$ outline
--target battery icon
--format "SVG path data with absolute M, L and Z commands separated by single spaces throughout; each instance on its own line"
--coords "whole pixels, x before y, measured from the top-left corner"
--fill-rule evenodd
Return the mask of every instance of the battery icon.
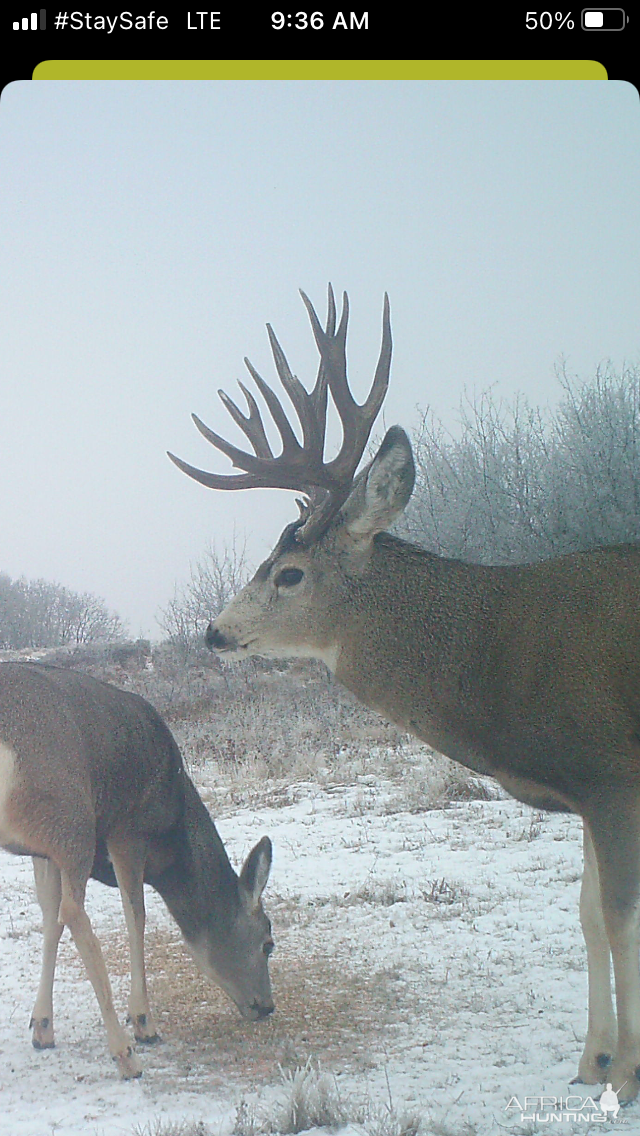
M 628 22 L 628 18 L 622 8 L 599 8 L 597 9 L 583 9 L 581 15 L 582 30 L 623 30 Z

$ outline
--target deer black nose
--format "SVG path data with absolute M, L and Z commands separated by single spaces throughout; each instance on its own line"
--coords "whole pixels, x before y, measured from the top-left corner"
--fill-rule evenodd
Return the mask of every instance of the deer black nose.
M 210 650 L 223 650 L 227 648 L 231 645 L 229 640 L 211 623 L 207 627 L 204 638 L 207 646 Z
M 274 1011 L 275 1007 L 273 1003 L 256 1007 L 258 1014 L 258 1019 L 260 1020 L 269 1016 Z

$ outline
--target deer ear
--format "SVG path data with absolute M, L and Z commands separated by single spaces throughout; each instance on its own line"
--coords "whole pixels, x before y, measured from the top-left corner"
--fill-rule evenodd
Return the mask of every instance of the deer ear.
M 375 457 L 356 479 L 352 490 L 340 512 L 347 532 L 354 538 L 371 540 L 375 534 L 388 528 L 404 510 L 412 494 L 415 478 L 415 467 L 410 443 L 405 431 L 395 425 L 389 429 Z
M 256 907 L 268 880 L 272 859 L 272 845 L 270 839 L 265 836 L 256 845 L 249 854 L 242 868 L 240 875 L 240 885 L 244 890 L 251 906 Z

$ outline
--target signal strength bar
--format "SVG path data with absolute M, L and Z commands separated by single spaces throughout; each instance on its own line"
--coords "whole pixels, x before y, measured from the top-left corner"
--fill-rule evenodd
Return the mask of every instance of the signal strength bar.
M 13 20 L 13 30 L 34 31 L 46 29 L 46 10 L 43 9 L 38 12 L 31 12 L 29 16 L 24 17 L 20 20 Z

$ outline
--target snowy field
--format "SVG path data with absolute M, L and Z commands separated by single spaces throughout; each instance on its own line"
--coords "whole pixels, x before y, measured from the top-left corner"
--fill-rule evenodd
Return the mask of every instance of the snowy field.
M 29 861 L 1 853 L 0 922 L 2 989 L 0 1008 L 0 1136 L 114 1136 L 179 1132 L 184 1121 L 194 1122 L 190 1131 L 223 1136 L 259 1132 L 287 1092 L 286 1079 L 309 1061 L 328 1075 L 348 1121 L 344 1133 L 402 1136 L 402 1116 L 421 1117 L 421 1132 L 438 1136 L 493 1136 L 507 1128 L 517 1132 L 640 1130 L 640 1106 L 625 1109 L 616 1123 L 522 1121 L 512 1097 L 567 1096 L 586 1030 L 587 980 L 578 909 L 581 863 L 581 828 L 575 817 L 536 813 L 512 800 L 466 801 L 428 812 L 399 811 L 393 786 L 365 778 L 353 786 L 298 783 L 271 795 L 255 812 L 217 803 L 214 790 L 195 777 L 236 867 L 256 840 L 267 832 L 274 842 L 274 866 L 264 900 L 277 940 L 271 968 L 277 1012 L 265 1022 L 248 1023 L 197 973 L 163 904 L 148 888 L 147 956 L 152 1000 L 162 1032 L 162 1044 L 139 1050 L 145 1073 L 138 1082 L 120 1083 L 110 1061 L 97 1004 L 67 934 L 62 939 L 56 983 L 56 1050 L 38 1053 L 31 1047 L 28 1026 L 39 974 L 40 920 Z M 120 1011 L 126 1006 L 128 957 L 118 892 L 91 881 L 87 906 L 104 950 Z

